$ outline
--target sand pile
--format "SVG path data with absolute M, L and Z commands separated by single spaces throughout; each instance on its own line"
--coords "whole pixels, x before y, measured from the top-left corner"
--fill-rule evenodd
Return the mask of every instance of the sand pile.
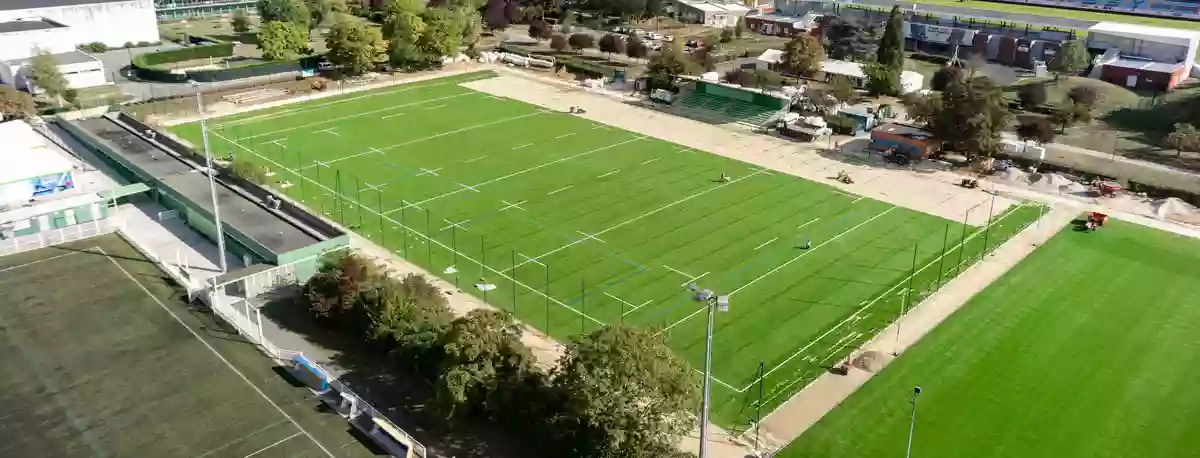
M 1160 199 L 1150 202 L 1150 206 L 1156 217 L 1161 219 L 1179 222 L 1194 225 L 1200 225 L 1200 209 L 1178 198 L 1171 197 L 1171 198 Z
M 1044 192 L 1059 192 L 1064 194 L 1085 192 L 1089 189 L 1081 184 L 1077 183 L 1066 177 L 1057 173 L 1033 173 L 1027 175 L 1028 187 Z

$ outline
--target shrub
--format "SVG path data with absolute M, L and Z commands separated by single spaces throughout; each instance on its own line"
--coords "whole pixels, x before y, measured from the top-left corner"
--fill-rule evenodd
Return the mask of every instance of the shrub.
M 245 159 L 235 158 L 229 168 L 229 172 L 234 176 L 252 183 L 262 185 L 268 183 L 268 169 L 263 166 Z
M 134 66 L 142 68 L 153 68 L 160 65 L 200 58 L 217 57 L 228 57 L 233 55 L 233 43 L 217 43 L 216 44 L 187 47 L 137 55 L 133 57 L 132 62 Z
M 954 66 L 948 66 L 940 69 L 935 72 L 931 79 L 931 89 L 937 91 L 942 91 L 953 82 L 962 82 L 965 78 L 965 73 L 961 68 Z
M 1025 109 L 1029 110 L 1033 110 L 1037 109 L 1046 103 L 1047 99 L 1047 91 L 1045 85 L 1040 83 L 1034 83 L 1021 86 L 1018 91 L 1018 98 Z
M 1099 100 L 1099 96 L 1098 92 L 1094 87 L 1086 86 L 1077 86 L 1070 89 L 1068 93 L 1068 98 L 1076 104 L 1090 108 L 1093 108 Z
M 853 119 L 837 114 L 831 114 L 833 115 L 828 115 L 824 118 L 827 123 L 829 128 L 836 134 L 843 135 L 853 135 L 856 127 L 856 123 Z
M 106 44 L 97 41 L 85 44 L 79 46 L 79 49 L 89 52 L 97 53 L 101 53 L 105 52 L 109 49 Z
M 126 49 L 133 48 L 135 47 L 135 43 L 126 41 L 123 45 L 123 48 Z

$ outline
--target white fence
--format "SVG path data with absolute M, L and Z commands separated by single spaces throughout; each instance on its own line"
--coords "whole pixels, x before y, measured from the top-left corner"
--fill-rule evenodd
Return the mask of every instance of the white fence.
M 296 262 L 253 273 L 241 278 L 217 284 L 213 278 L 200 297 L 219 316 L 232 325 L 245 337 L 261 347 L 265 354 L 280 361 L 291 361 L 297 356 L 303 356 L 302 352 L 278 347 L 264 336 L 261 312 L 254 303 L 257 297 L 280 289 L 299 285 L 297 266 L 303 263 L 313 263 L 316 257 L 311 257 Z M 313 367 L 324 375 L 330 386 L 340 394 L 343 399 L 350 400 L 357 408 L 343 414 L 349 422 L 354 423 L 363 415 L 373 418 L 377 418 L 391 426 L 391 430 L 403 435 L 395 439 L 410 446 L 414 456 L 426 458 L 426 448 L 392 422 L 384 415 L 338 380 L 327 370 L 305 358 Z
M 42 231 L 36 234 L 0 240 L 0 257 L 66 243 L 115 232 L 118 228 L 119 223 L 111 218 L 106 218 L 57 229 Z

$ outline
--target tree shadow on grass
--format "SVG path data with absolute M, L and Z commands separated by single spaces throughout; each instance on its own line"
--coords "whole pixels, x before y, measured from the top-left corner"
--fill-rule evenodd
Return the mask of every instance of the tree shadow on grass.
M 478 420 L 447 421 L 428 405 L 435 395 L 432 382 L 419 374 L 403 369 L 378 349 L 370 347 L 364 338 L 354 338 L 339 330 L 326 328 L 314 319 L 303 303 L 296 301 L 294 291 L 283 294 L 277 294 L 260 309 L 263 315 L 284 330 L 301 336 L 311 344 L 330 352 L 329 360 L 342 374 L 338 379 L 402 429 L 428 448 L 430 457 L 484 458 L 537 457 L 536 448 L 501 427 Z

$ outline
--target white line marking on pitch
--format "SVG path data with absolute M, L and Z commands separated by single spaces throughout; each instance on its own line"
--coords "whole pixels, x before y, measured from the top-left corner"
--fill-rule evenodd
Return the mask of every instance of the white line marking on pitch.
M 372 147 L 368 149 L 370 150 L 368 151 L 379 154 L 385 154 L 384 151 L 382 151 L 376 148 Z
M 14 266 L 2 269 L 0 269 L 0 273 L 3 273 L 44 262 L 54 260 L 88 251 L 89 250 L 100 250 L 99 246 L 72 252 L 43 259 L 37 260 Z
M 378 191 L 383 187 L 386 186 L 386 183 L 378 185 L 368 183 L 364 188 L 359 189 L 360 192 L 367 190 L 371 190 Z
M 518 146 L 511 148 L 512 150 L 516 150 L 528 147 L 533 145 L 533 143 L 529 143 L 527 144 L 526 144 Z
M 397 114 L 386 115 L 381 117 L 381 119 L 387 119 L 391 118 L 405 115 L 407 113 L 395 113 Z
M 856 203 L 866 198 L 863 196 L 861 196 L 859 197 L 853 201 L 852 202 L 852 203 Z
M 752 173 L 747 175 L 721 184 L 693 194 L 637 216 L 612 226 L 594 234 L 591 236 L 599 236 L 650 216 L 679 204 L 701 196 L 757 175 L 759 173 Z M 584 238 L 567 244 L 535 257 L 534 259 L 540 259 L 562 250 L 569 248 L 588 239 Z
M 553 195 L 571 188 L 575 185 L 567 185 L 567 186 L 548 192 L 547 195 Z
M 764 243 L 763 243 L 753 249 L 756 251 L 777 240 L 778 240 L 778 237 L 776 237 Z
M 480 261 L 474 259 L 469 255 L 458 252 L 458 256 L 468 262 L 484 266 L 489 271 L 524 288 L 532 293 L 543 297 L 561 307 L 568 310 L 601 326 L 606 326 L 607 324 L 545 293 L 540 289 L 532 287 L 506 274 L 502 271 L 488 266 Z M 229 143 L 242 149 L 279 168 L 296 175 L 302 180 L 307 180 L 317 187 L 328 191 L 332 191 L 328 186 L 304 176 L 298 171 L 289 169 L 278 162 L 224 136 L 217 132 L 213 132 L 214 135 Z M 425 242 L 436 244 L 446 250 L 455 251 L 453 248 L 438 240 L 413 229 L 377 211 L 338 194 L 343 198 L 350 202 L 358 205 L 360 209 L 384 218 L 389 222 L 410 232 Z M 331 458 L 336 458 L 326 450 L 322 447 Z
M 484 155 L 480 156 L 463 161 L 463 163 L 469 163 L 477 161 L 488 157 L 488 155 Z
M 561 135 L 555 137 L 555 139 L 560 139 L 568 137 L 575 135 L 575 134 L 576 133 L 573 132 L 569 133 Z
M 806 250 L 802 253 L 736 289 L 728 294 L 729 297 L 739 292 L 770 275 L 813 252 L 864 225 L 871 222 L 880 217 L 889 213 L 897 207 L 893 206 L 865 221 L 854 226 L 824 242 Z M 705 310 L 705 308 L 701 308 L 685 317 L 664 328 L 657 333 L 659 335 L 667 331 L 677 325 L 688 320 L 694 316 Z
M 415 208 L 419 211 L 424 211 L 421 207 L 416 204 L 407 202 L 406 200 L 401 200 L 402 206 L 399 210 L 392 210 L 395 211 L 401 211 L 408 208 Z
M 439 105 L 432 106 L 430 107 L 424 108 L 424 110 L 431 110 L 445 107 L 447 105 L 445 104 L 441 104 Z
M 832 190 L 831 192 L 842 195 L 846 197 L 852 197 L 850 198 L 857 197 L 851 194 L 836 190 Z
M 461 183 L 456 183 L 463 188 L 470 190 L 476 193 L 477 193 L 481 192 L 473 186 L 469 186 Z
M 655 157 L 655 158 L 641 162 L 639 165 L 644 165 L 660 160 L 658 159 L 662 159 L 659 157 Z
M 813 219 L 799 226 L 797 226 L 797 229 L 799 229 L 807 226 L 819 220 L 821 218 L 817 217 L 814 217 Z
M 320 130 L 314 131 L 314 133 L 327 133 L 336 136 L 340 137 L 340 134 L 339 134 L 331 128 L 327 128 Z
M 601 175 L 596 177 L 597 179 L 606 178 L 604 177 L 610 176 L 619 172 L 620 170 L 618 169 Z
M 501 202 L 507 205 L 499 210 L 499 211 L 503 212 L 511 208 L 516 208 L 523 211 L 526 210 L 520 205 L 529 201 L 523 200 L 519 202 L 515 203 L 511 203 L 504 200 L 501 200 Z
M 468 231 L 468 229 L 462 225 L 468 223 L 472 220 L 468 219 L 458 222 L 453 222 L 447 219 L 444 219 L 445 222 L 450 223 L 446 226 L 439 230 L 444 231 L 453 227 L 464 231 Z
M 546 267 L 546 265 L 540 262 L 521 253 L 517 253 L 518 256 L 520 256 L 526 260 L 539 265 L 543 267 Z
M 584 239 L 593 239 L 602 243 L 606 243 L 605 241 L 597 237 L 593 234 L 588 234 L 581 231 L 575 231 L 578 233 L 584 236 Z
M 263 143 L 269 143 L 274 144 L 277 146 L 281 148 L 287 148 L 281 143 L 284 139 L 276 139 L 269 141 Z
M 679 274 L 685 277 L 686 278 L 692 278 L 693 276 L 691 275 L 666 265 L 661 266 L 671 271 Z
M 300 435 L 302 433 L 298 432 L 294 434 L 278 441 L 267 446 L 244 457 L 245 458 L 249 458 L 254 456 L 273 447 L 293 438 Z
M 601 124 L 597 124 L 592 127 L 593 131 L 595 129 L 608 129 L 608 126 Z
M 328 162 L 318 161 L 313 161 L 313 166 L 326 167 L 326 168 L 330 167 Z
M 703 277 L 709 274 L 711 272 L 705 272 L 701 274 L 690 278 L 686 281 L 684 283 L 680 284 L 680 287 L 683 287 L 691 283 L 693 283 Z
M 565 157 L 502 176 L 472 185 L 478 187 L 493 183 L 536 170 L 561 162 L 588 155 L 647 138 L 646 136 L 638 136 L 634 138 L 573 155 Z M 463 189 L 450 191 L 437 196 L 431 197 L 418 202 L 418 204 L 423 204 L 428 202 L 460 193 Z M 385 215 L 389 213 L 385 211 Z
M 404 142 L 391 145 L 381 148 L 383 150 L 387 150 L 422 142 L 479 128 L 487 127 L 505 122 L 516 120 L 548 113 L 544 110 L 536 112 L 512 117 L 475 125 L 444 132 L 437 134 Z M 375 152 L 366 152 L 347 156 L 336 159 L 330 162 L 339 162 L 345 160 L 353 159 L 368 154 L 372 154 Z
M 632 308 L 625 311 L 621 316 L 625 316 L 637 310 L 646 305 L 650 304 L 653 300 L 646 300 L 643 304 L 639 305 L 635 305 L 607 292 L 604 292 L 605 295 L 622 303 Z
M 432 170 L 424 168 L 421 168 L 422 172 L 418 173 L 416 176 L 430 175 L 437 176 L 441 176 L 435 172 L 442 170 L 442 168 L 432 169 Z
M 164 310 L 169 314 L 232 371 L 238 376 L 255 392 L 266 401 L 295 426 L 316 445 L 330 458 L 337 458 L 302 427 L 285 411 L 239 370 L 189 326 L 162 302 L 158 297 L 154 295 L 126 269 L 104 251 L 98 248 L 99 252 L 103 254 L 132 281 Z
M 743 392 L 756 384 L 760 380 L 786 364 L 840 328 L 847 323 L 857 320 L 856 316 L 867 309 L 902 285 L 906 285 L 908 280 L 941 260 L 945 255 L 943 254 L 898 282 L 889 289 L 885 291 L 836 325 L 801 348 L 774 368 L 766 372 L 759 378 L 753 381 L 738 392 Z M 959 249 L 965 244 L 982 233 L 989 227 L 996 224 L 1005 217 L 1016 212 L 1014 211 L 1005 214 L 985 227 L 977 230 L 946 253 L 947 254 Z M 1026 205 L 1019 204 L 1014 210 Z
M 241 140 L 251 139 L 283 132 L 291 131 L 332 122 L 336 122 L 359 117 L 387 111 L 402 107 L 417 105 L 434 101 L 466 96 L 473 95 L 473 93 L 468 93 L 430 99 L 373 110 L 366 111 L 354 114 L 308 123 L 282 129 L 266 132 L 245 137 Z M 397 116 L 404 113 L 400 113 L 395 116 Z

